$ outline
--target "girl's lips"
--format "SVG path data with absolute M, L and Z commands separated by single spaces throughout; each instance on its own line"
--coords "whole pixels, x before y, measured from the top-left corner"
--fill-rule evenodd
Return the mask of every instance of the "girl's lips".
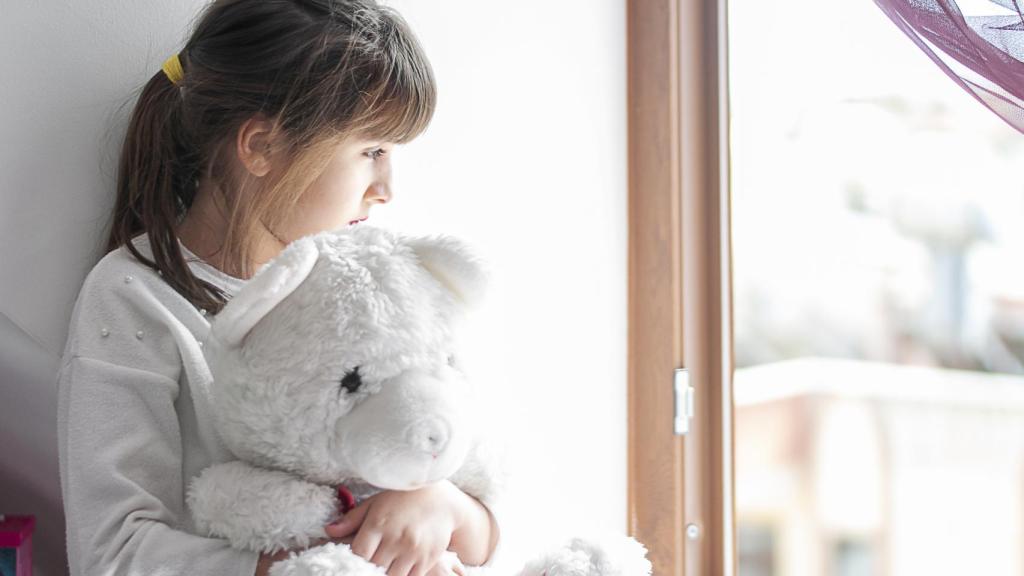
M 355 224 L 359 222 L 365 221 L 368 217 L 369 216 L 356 220 L 354 220 L 349 223 L 350 225 Z

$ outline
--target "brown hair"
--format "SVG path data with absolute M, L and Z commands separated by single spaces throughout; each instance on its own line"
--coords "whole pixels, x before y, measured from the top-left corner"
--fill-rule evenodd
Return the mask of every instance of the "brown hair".
M 177 86 L 159 69 L 141 90 L 127 128 L 118 167 L 117 194 L 107 252 L 124 245 L 139 260 L 159 272 L 168 283 L 194 305 L 216 314 L 227 300 L 220 288 L 194 276 L 184 260 L 175 230 L 194 200 L 200 176 L 209 177 L 228 193 L 223 199 L 229 221 L 222 248 L 226 261 L 241 263 L 244 277 L 251 275 L 251 258 L 257 225 L 276 226 L 327 164 L 337 143 L 350 134 L 405 144 L 427 129 L 437 100 L 433 71 L 415 36 L 399 13 L 373 0 L 215 0 L 205 8 L 179 57 L 185 74 Z M 259 193 L 237 193 L 245 183 L 234 182 L 220 159 L 231 151 L 239 126 L 257 112 L 275 120 L 274 132 L 284 136 L 288 169 L 270 179 Z M 130 240 L 145 231 L 152 247 L 153 261 L 142 256 Z

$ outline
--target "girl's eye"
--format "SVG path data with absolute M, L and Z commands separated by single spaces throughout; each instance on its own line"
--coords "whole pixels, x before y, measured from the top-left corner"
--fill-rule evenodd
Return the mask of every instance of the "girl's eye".
M 355 392 L 362 386 L 361 376 L 358 374 L 359 368 L 358 366 L 352 371 L 347 373 L 340 381 L 339 394 L 342 389 L 351 394 Z
M 386 154 L 386 151 L 381 148 L 376 149 L 366 153 L 367 156 L 375 160 Z

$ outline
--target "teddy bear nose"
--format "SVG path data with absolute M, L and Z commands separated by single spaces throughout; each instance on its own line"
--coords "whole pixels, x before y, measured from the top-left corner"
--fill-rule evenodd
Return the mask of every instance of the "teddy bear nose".
M 449 427 L 443 420 L 437 419 L 427 419 L 417 423 L 410 427 L 408 431 L 407 437 L 409 444 L 419 449 L 432 454 L 437 454 L 444 450 L 447 445 L 449 438 Z

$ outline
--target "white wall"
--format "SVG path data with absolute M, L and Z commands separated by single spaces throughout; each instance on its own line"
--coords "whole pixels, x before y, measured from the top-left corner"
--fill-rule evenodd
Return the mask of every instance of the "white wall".
M 625 3 L 584 0 L 497 2 L 394 0 L 418 33 L 432 60 L 439 83 L 439 108 L 428 133 L 395 153 L 395 196 L 392 204 L 374 209 L 370 222 L 414 233 L 451 233 L 472 242 L 492 262 L 496 281 L 479 324 L 490 332 L 476 348 L 475 370 L 487 372 L 514 441 L 517 497 L 529 497 L 529 508 L 519 508 L 523 520 L 625 530 L 626 435 L 626 280 Z M 72 305 L 82 278 L 98 259 L 113 189 L 117 147 L 129 107 L 117 109 L 183 42 L 186 26 L 203 2 L 3 1 L 0 10 L 0 103 L 0 361 L 0 426 L 5 452 L 0 469 L 0 511 L 38 514 L 37 576 L 62 573 L 63 534 L 56 463 L 54 377 Z

